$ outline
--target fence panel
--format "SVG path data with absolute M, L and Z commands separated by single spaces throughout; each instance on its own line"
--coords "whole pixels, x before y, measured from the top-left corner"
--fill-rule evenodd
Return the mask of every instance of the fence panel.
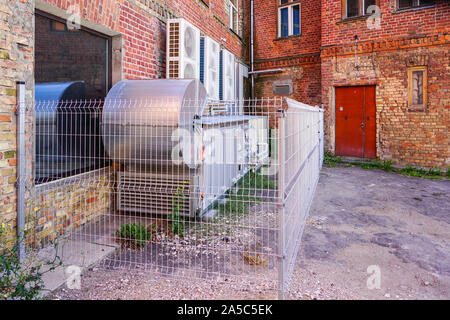
M 284 145 L 282 149 L 284 153 L 281 165 L 283 172 L 282 200 L 283 206 L 283 220 L 282 224 L 284 265 L 283 266 L 282 285 L 285 293 L 289 286 L 304 229 L 314 195 L 323 161 L 323 111 L 318 108 L 309 106 L 287 98 L 287 107 L 281 130 L 283 134 L 281 141 Z
M 66 266 L 73 265 L 85 268 L 93 264 L 106 269 L 122 268 L 140 270 L 189 282 L 201 279 L 228 288 L 224 297 L 234 298 L 234 292 L 252 292 L 251 298 L 272 298 L 283 295 L 287 288 L 322 161 L 320 134 L 323 126 L 322 112 L 287 99 L 288 109 L 280 98 L 263 99 L 241 102 L 229 101 L 218 104 L 195 101 L 177 101 L 168 97 L 163 100 L 43 101 L 36 102 L 34 123 L 36 152 L 34 160 L 34 188 L 27 205 L 25 225 L 27 251 L 43 259 L 58 254 Z

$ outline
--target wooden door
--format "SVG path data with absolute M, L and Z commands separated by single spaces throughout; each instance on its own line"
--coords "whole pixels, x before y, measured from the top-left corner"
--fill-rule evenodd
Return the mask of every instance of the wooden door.
M 335 140 L 336 150 L 336 154 L 342 156 L 350 156 L 362 158 L 372 158 L 376 157 L 376 120 L 375 97 L 375 86 L 355 86 L 351 87 L 336 87 L 336 108 L 335 113 L 336 117 L 336 135 Z

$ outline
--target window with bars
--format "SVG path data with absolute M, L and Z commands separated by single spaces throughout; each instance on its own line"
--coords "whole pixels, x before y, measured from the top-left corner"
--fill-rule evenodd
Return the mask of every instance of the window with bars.
M 229 0 L 229 28 L 235 32 L 236 33 L 238 33 L 239 29 L 239 17 L 238 4 L 238 0 Z
M 301 6 L 300 1 L 296 0 L 278 0 L 278 37 L 286 37 L 301 34 Z
M 349 18 L 367 15 L 368 13 L 369 6 L 378 5 L 378 1 L 376 0 L 342 0 L 342 8 L 343 18 Z
M 427 68 L 424 66 L 417 67 L 412 67 L 408 69 L 408 108 L 422 108 L 426 107 L 427 103 Z

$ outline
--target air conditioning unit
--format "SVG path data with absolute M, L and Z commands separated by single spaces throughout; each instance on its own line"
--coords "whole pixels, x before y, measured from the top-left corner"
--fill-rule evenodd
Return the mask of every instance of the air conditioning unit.
M 166 78 L 171 79 L 187 78 L 190 79 L 199 79 L 200 75 L 200 31 L 184 19 L 169 19 L 167 23 L 167 65 Z
M 222 80 L 223 100 L 227 101 L 228 100 L 230 101 L 235 99 L 235 58 L 233 54 L 227 50 L 223 49 L 222 52 L 222 75 L 223 79 Z
M 201 53 L 204 55 L 201 57 L 202 65 L 202 69 L 201 71 L 202 75 L 201 79 L 207 91 L 209 98 L 213 100 L 219 100 L 220 98 L 219 92 L 220 80 L 220 45 L 215 41 L 208 37 L 202 37 L 202 48 Z

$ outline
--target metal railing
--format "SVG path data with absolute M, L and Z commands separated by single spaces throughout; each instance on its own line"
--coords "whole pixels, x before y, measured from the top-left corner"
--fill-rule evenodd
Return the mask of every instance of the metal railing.
M 282 205 L 282 210 L 280 226 L 280 241 L 281 251 L 284 258 L 283 265 L 280 269 L 279 279 L 281 287 L 280 296 L 283 296 L 289 286 L 306 221 L 315 192 L 323 162 L 323 109 L 306 105 L 287 98 L 288 108 L 283 113 L 279 126 L 281 134 L 280 144 L 282 144 L 280 155 L 280 176 L 282 181 L 279 185 L 280 191 L 280 201 Z
M 214 279 L 218 283 L 240 287 L 264 283 L 264 289 L 282 299 L 287 291 L 323 159 L 323 111 L 288 99 L 270 98 L 239 102 L 233 113 L 204 111 L 207 107 L 195 101 L 186 101 L 176 108 L 169 97 L 164 105 L 159 101 L 40 101 L 33 106 L 36 116 L 32 119 L 35 132 L 36 155 L 34 159 L 35 183 L 30 199 L 26 202 L 25 221 L 27 251 L 45 255 L 50 245 L 56 241 L 64 246 L 63 263 L 85 267 L 93 263 L 107 269 L 123 268 L 141 269 L 178 278 Z

